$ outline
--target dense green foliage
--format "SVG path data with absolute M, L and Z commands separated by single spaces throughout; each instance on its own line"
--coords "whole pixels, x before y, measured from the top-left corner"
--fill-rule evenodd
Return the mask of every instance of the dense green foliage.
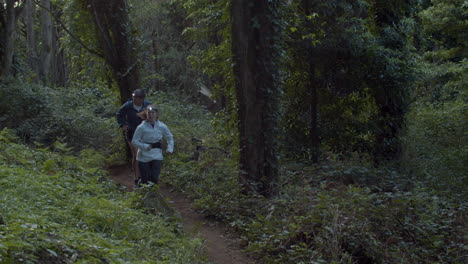
M 166 158 L 162 180 L 191 195 L 202 212 L 226 223 L 241 236 L 247 251 L 264 263 L 308 263 L 311 259 L 319 263 L 372 261 L 378 263 L 399 263 L 403 260 L 412 263 L 463 263 L 463 234 L 466 206 L 463 201 L 449 200 L 418 180 L 414 182 L 406 175 L 391 170 L 367 168 L 354 162 L 332 161 L 316 165 L 282 161 L 283 169 L 280 180 L 282 187 L 278 196 L 271 199 L 241 196 L 237 183 L 237 166 L 230 153 L 223 150 L 220 143 L 224 137 L 217 135 L 211 124 L 213 116 L 198 106 L 179 101 L 176 96 L 163 93 L 153 93 L 148 99 L 160 106 L 161 120 L 169 125 L 176 139 L 176 153 Z M 2 235 L 2 255 L 4 259 L 26 259 L 32 261 L 67 259 L 89 262 L 94 258 L 115 260 L 118 264 L 119 258 L 140 263 L 142 253 L 138 256 L 128 249 L 142 250 L 172 244 L 173 236 L 179 248 L 196 248 L 197 242 L 188 246 L 185 238 L 157 229 L 168 237 L 162 242 L 158 238 L 146 238 L 148 231 L 162 226 L 177 230 L 170 222 L 129 209 L 141 203 L 141 196 L 134 194 L 131 199 L 116 191 L 98 167 L 106 159 L 96 152 L 84 151 L 78 158 L 67 155 L 68 147 L 58 143 L 54 145 L 55 152 L 22 146 L 5 131 L 2 134 L 2 171 L 2 189 L 8 190 L 2 198 L 2 228 L 14 229 L 13 236 Z M 440 141 L 441 137 L 421 138 L 429 126 L 422 122 L 411 128 L 412 134 L 405 146 L 416 151 L 426 151 L 439 141 L 442 146 L 451 141 L 452 146 L 445 154 L 461 147 L 448 134 L 445 143 Z M 464 173 L 457 158 L 450 161 L 435 159 L 426 165 L 443 168 L 445 164 L 453 164 L 451 170 L 459 175 Z M 194 251 L 173 251 L 167 250 L 164 254 L 170 254 L 168 262 L 181 260 L 190 262 Z M 82 111 L 93 113 L 95 104 L 81 104 Z M 424 163 L 409 159 L 413 163 L 415 171 L 420 170 Z M 86 232 L 75 233 L 76 223 L 81 228 L 86 227 Z M 22 90 L 22 86 L 12 84 L 11 91 Z M 150 221 L 154 224 L 136 224 L 140 219 Z M 422 115 L 409 120 L 424 120 Z M 113 116 L 107 116 L 107 121 L 113 122 Z M 432 115 L 425 115 L 427 120 L 432 120 Z M 203 140 L 200 144 L 192 138 Z M 150 229 L 138 231 L 143 226 Z M 153 241 L 148 244 L 137 241 Z M 36 86 L 38 90 L 47 88 Z M 447 122 L 447 130 L 452 130 Z
M 0 196 L 0 263 L 193 263 L 200 261 L 199 253 L 201 241 L 181 235 L 176 225 L 164 217 L 151 215 L 136 207 L 141 201 L 141 193 L 128 194 L 117 188 L 106 176 L 106 172 L 101 169 L 106 157 L 91 150 L 82 150 L 78 156 L 72 156 L 66 151 L 70 150 L 63 144 L 56 142 L 55 151 L 45 148 L 36 149 L 19 144 L 19 139 L 13 136 L 10 131 L 5 129 L 0 132 L 0 185 L 2 189 Z
M 188 39 L 183 37 L 183 31 L 189 22 L 186 17 L 186 11 L 183 7 L 183 3 L 179 1 L 138 1 L 129 1 L 132 5 L 132 18 L 133 24 L 138 28 L 138 48 L 139 52 L 138 57 L 141 63 L 142 73 L 142 87 L 149 88 L 155 90 L 176 92 L 182 95 L 193 98 L 199 92 L 198 73 L 196 70 L 189 66 L 188 57 L 192 52 L 193 47 L 196 43 Z
M 98 41 L 95 35 L 95 27 L 89 26 L 92 22 L 92 18 L 90 13 L 84 12 L 85 8 L 82 1 L 56 1 L 57 7 L 63 10 L 60 18 L 62 22 L 73 35 L 68 34 L 64 34 L 61 40 L 61 47 L 65 52 L 67 60 L 68 73 L 69 81 L 72 85 L 75 84 L 81 85 L 85 84 L 91 86 L 98 84 L 103 86 L 106 85 L 112 88 L 115 84 L 111 78 L 111 74 L 110 69 L 106 65 L 103 57 L 95 55 L 103 53 L 99 50 Z M 81 40 L 78 43 L 77 39 Z M 90 49 L 93 53 L 89 51 Z
M 271 198 L 241 195 L 239 187 L 237 114 L 231 53 L 230 0 L 181 0 L 155 1 L 128 1 L 135 40 L 143 88 L 149 92 L 148 99 L 160 106 L 161 120 L 169 126 L 176 138 L 175 154 L 166 157 L 161 180 L 190 195 L 201 212 L 228 225 L 239 235 L 247 253 L 264 263 L 466 263 L 467 195 L 466 165 L 468 161 L 466 27 L 468 8 L 465 0 L 385 1 L 381 0 L 283 1 L 278 22 L 283 24 L 280 75 L 283 92 L 274 114 L 281 118 L 279 143 L 281 168 L 279 194 Z M 143 207 L 142 198 L 147 188 L 133 194 L 125 194 L 110 182 L 101 168 L 105 165 L 125 162 L 124 142 L 114 118 L 119 103 L 117 86 L 102 58 L 91 52 L 99 45 L 90 25 L 91 17 L 77 1 L 52 1 L 58 17 L 74 36 L 57 27 L 57 45 L 64 56 L 67 79 L 63 87 L 33 83 L 36 74 L 27 66 L 26 36 L 23 23 L 18 23 L 18 37 L 13 64 L 14 78 L 0 80 L 0 129 L 9 128 L 0 132 L 0 263 L 102 263 L 203 263 L 199 253 L 202 241 L 183 236 L 171 217 L 150 215 Z M 208 87 L 221 110 L 212 115 L 198 104 L 200 87 Z M 6 12 L 3 5 L 0 9 L 0 38 L 4 38 Z M 397 162 L 372 164 L 373 157 L 395 157 Z M 318 163 L 310 162 L 318 152 Z M 316 130 L 312 129 L 313 117 L 317 122 Z M 313 150 L 318 142 L 320 151 Z
M 50 145 L 59 138 L 71 147 L 88 147 L 105 150 L 116 136 L 116 130 L 109 129 L 110 126 L 116 128 L 115 121 L 107 119 L 115 113 L 115 102 L 109 90 L 95 87 L 79 87 L 57 88 L 53 89 L 45 86 L 14 80 L 0 81 L 0 111 L 2 118 L 1 128 L 14 128 L 22 139 L 26 142 Z
M 434 1 L 419 12 L 420 27 L 425 36 L 418 42 L 421 47 L 418 51 L 421 55 L 418 66 L 419 74 L 416 83 L 411 111 L 407 114 L 407 128 L 404 137 L 405 154 L 402 160 L 404 169 L 419 181 L 427 182 L 431 187 L 448 196 L 466 197 L 466 172 L 463 168 L 468 161 L 467 146 L 467 91 L 466 43 L 463 39 L 466 31 L 466 21 L 468 14 L 468 8 L 463 1 Z
M 189 131 L 205 140 L 203 149 L 195 160 L 192 155 L 196 144 L 190 145 L 188 141 L 184 141 L 174 156 L 167 160 L 164 180 L 193 197 L 198 208 L 207 215 L 226 223 L 241 236 L 247 251 L 264 263 L 310 263 L 310 259 L 318 263 L 365 263 L 369 261 L 373 263 L 463 263 L 464 239 L 463 229 L 466 216 L 466 205 L 463 200 L 447 199 L 446 194 L 436 191 L 421 181 L 413 181 L 408 174 L 399 173 L 392 169 L 372 169 L 352 162 L 332 161 L 315 165 L 284 161 L 280 181 L 282 185 L 279 195 L 271 199 L 243 196 L 238 186 L 236 164 L 229 155 L 218 149 L 217 137 L 211 125 L 209 116 L 190 107 L 165 104 L 163 108 L 170 112 L 163 115 L 169 122 L 178 116 L 176 123 L 183 124 L 183 131 L 190 136 Z M 433 143 L 422 140 L 404 142 L 407 147 L 430 147 Z M 453 166 L 452 171 L 463 174 L 463 168 Z M 413 127 L 414 131 L 424 132 L 418 127 Z M 197 130 L 191 130 L 194 125 Z
M 412 121 L 407 125 L 407 131 L 404 137 L 405 144 L 405 155 L 403 158 L 404 168 L 418 179 L 427 182 L 431 187 L 448 196 L 455 196 L 462 200 L 468 195 L 468 191 L 466 187 L 468 183 L 466 176 L 466 165 L 468 161 L 468 140 L 466 132 L 468 128 L 468 119 L 465 117 L 468 110 L 467 104 L 460 100 L 452 102 L 448 102 L 441 106 L 437 107 L 429 105 L 421 105 L 416 107 L 409 114 L 407 119 Z M 417 144 L 409 142 L 418 142 Z

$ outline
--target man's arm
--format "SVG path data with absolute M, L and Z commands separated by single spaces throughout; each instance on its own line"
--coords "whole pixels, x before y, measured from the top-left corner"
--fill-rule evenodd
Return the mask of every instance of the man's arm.
M 124 103 L 119 109 L 116 113 L 117 122 L 119 123 L 120 127 L 126 127 L 127 125 L 127 121 L 126 123 L 125 117 L 126 107 L 127 103 Z

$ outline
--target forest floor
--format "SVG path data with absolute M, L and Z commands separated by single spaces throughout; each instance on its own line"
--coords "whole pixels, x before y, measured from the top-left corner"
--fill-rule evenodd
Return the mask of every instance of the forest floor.
M 160 192 L 162 196 L 166 198 L 169 204 L 180 214 L 185 232 L 192 236 L 201 238 L 205 241 L 204 250 L 210 262 L 220 264 L 244 264 L 255 263 L 252 259 L 243 254 L 239 246 L 239 240 L 227 232 L 227 228 L 217 223 L 205 218 L 194 210 L 191 200 L 184 194 L 176 191 L 168 185 L 163 182 L 160 185 Z M 110 167 L 109 172 L 112 179 L 121 185 L 126 186 L 128 191 L 133 191 L 134 183 L 130 168 L 127 166 Z

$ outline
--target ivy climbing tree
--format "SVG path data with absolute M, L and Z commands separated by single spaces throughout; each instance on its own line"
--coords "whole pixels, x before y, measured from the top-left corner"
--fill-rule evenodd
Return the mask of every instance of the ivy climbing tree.
M 14 54 L 14 50 L 16 38 L 16 30 L 17 22 L 18 18 L 23 10 L 24 4 L 20 1 L 10 0 L 0 1 L 0 77 L 4 77 L 10 75 L 12 71 L 13 58 Z
M 279 56 L 278 35 L 280 28 L 278 21 L 278 6 L 280 1 L 276 0 L 270 1 L 265 0 L 257 1 L 240 0 L 232 2 L 232 48 L 235 80 L 238 108 L 238 121 L 240 149 L 240 183 L 245 193 L 256 193 L 266 196 L 272 196 L 276 191 L 276 182 L 278 175 L 278 160 L 276 151 L 278 98 L 278 67 L 277 60 Z
M 127 5 L 125 0 L 108 1 L 104 0 L 79 0 L 92 16 L 99 45 L 100 50 L 106 62 L 110 67 L 119 88 L 122 103 L 126 101 L 131 97 L 132 90 L 139 88 L 139 82 L 138 67 L 136 59 L 131 29 L 132 27 L 129 18 Z
M 400 133 L 404 124 L 404 118 L 409 103 L 408 99 L 412 81 L 414 77 L 414 63 L 412 59 L 410 36 L 412 30 L 410 18 L 414 15 L 415 9 L 411 8 L 417 4 L 415 0 L 400 0 L 398 1 L 370 1 L 370 30 L 375 38 L 375 43 L 367 48 L 371 55 L 366 63 L 367 67 L 365 71 L 369 73 L 366 79 L 368 84 L 371 88 L 372 94 L 378 109 L 377 124 L 377 129 L 375 133 L 374 162 L 377 165 L 386 160 L 397 160 L 401 154 Z

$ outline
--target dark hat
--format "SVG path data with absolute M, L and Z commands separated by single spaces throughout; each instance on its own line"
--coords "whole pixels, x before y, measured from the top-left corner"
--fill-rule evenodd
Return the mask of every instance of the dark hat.
M 145 91 L 141 89 L 137 89 L 133 91 L 132 96 L 140 97 L 144 98 L 146 95 Z

